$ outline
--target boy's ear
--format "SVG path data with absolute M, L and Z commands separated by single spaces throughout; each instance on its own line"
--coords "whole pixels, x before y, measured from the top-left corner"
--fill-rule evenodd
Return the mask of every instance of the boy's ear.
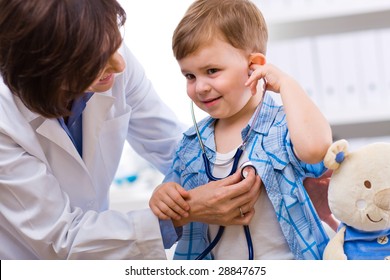
M 259 65 L 263 65 L 266 64 L 266 57 L 261 53 L 251 53 L 249 57 L 249 65 L 255 64 Z

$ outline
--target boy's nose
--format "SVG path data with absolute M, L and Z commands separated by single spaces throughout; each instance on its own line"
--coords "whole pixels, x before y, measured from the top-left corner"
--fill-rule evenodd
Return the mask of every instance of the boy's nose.
M 202 94 L 210 92 L 211 88 L 211 87 L 206 81 L 199 79 L 198 79 L 196 83 L 196 91 L 198 94 Z

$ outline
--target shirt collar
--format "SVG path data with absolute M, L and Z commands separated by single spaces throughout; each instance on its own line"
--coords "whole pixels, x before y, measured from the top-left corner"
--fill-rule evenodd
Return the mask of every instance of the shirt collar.
M 253 115 L 250 120 L 248 124 L 242 131 L 242 137 L 244 138 L 248 132 L 250 128 L 250 124 L 254 123 L 253 124 L 253 131 L 260 134 L 267 135 L 269 130 L 273 123 L 276 115 L 281 110 L 282 106 L 276 103 L 272 96 L 266 92 L 262 102 L 259 115 L 256 120 L 252 121 L 255 116 Z M 215 148 L 214 137 L 214 125 L 215 119 L 209 116 L 198 122 L 199 132 L 206 147 Z M 196 137 L 196 131 L 193 126 L 184 133 L 187 137 Z

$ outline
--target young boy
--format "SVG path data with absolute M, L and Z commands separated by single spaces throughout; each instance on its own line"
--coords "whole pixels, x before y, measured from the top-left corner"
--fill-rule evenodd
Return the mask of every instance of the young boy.
M 254 4 L 247 0 L 198 0 L 192 4 L 175 30 L 173 38 L 173 52 L 187 81 L 187 94 L 196 105 L 211 116 L 198 123 L 199 138 L 194 127 L 186 132 L 179 146 L 171 168 L 164 181 L 174 181 L 189 190 L 207 182 L 214 177 L 222 178 L 229 175 L 235 158 L 239 158 L 238 166 L 249 160 L 255 167 L 263 185 L 259 198 L 253 208 L 247 204 L 237 209 L 237 216 L 255 213 L 249 225 L 255 259 L 321 259 L 328 237 L 303 186 L 303 178 L 320 176 L 325 170 L 321 161 L 332 141 L 330 126 L 322 114 L 294 79 L 271 64 L 266 63 L 267 28 L 262 14 Z M 194 222 L 184 227 L 183 235 L 176 248 L 174 259 L 195 259 L 201 254 L 217 234 L 219 226 Z M 150 201 L 151 210 L 160 218 L 186 219 L 185 211 L 191 211 L 181 196 L 184 192 L 179 186 L 172 188 L 165 186 L 156 189 Z M 225 230 L 220 241 L 206 259 L 248 259 L 246 234 L 241 226 L 228 226 Z M 280 94 L 284 106 L 279 106 L 263 88 L 259 80 L 264 80 L 266 89 Z M 200 158 L 202 154 L 202 144 L 208 160 Z M 241 156 L 236 154 L 237 146 L 243 152 Z M 212 175 L 206 169 L 209 160 Z

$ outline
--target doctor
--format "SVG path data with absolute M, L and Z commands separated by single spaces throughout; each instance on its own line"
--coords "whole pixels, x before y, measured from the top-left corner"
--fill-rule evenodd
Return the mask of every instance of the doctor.
M 119 28 L 125 22 L 125 13 L 115 0 L 59 0 L 55 1 L 39 0 L 0 0 L 0 245 L 0 259 L 165 259 L 164 247 L 168 248 L 180 237 L 182 221 L 159 221 L 149 209 L 125 213 L 108 210 L 108 199 L 109 189 L 120 159 L 124 142 L 128 141 L 135 150 L 162 172 L 167 170 L 177 141 L 181 138 L 182 129 L 173 114 L 159 98 L 137 60 L 123 44 Z M 238 173 L 222 181 L 208 184 L 183 194 L 188 199 L 190 206 L 189 216 L 184 220 L 224 224 L 247 224 L 253 216 L 252 207 L 259 194 L 260 179 L 253 175 L 241 182 Z M 240 218 L 239 207 L 249 214 Z

